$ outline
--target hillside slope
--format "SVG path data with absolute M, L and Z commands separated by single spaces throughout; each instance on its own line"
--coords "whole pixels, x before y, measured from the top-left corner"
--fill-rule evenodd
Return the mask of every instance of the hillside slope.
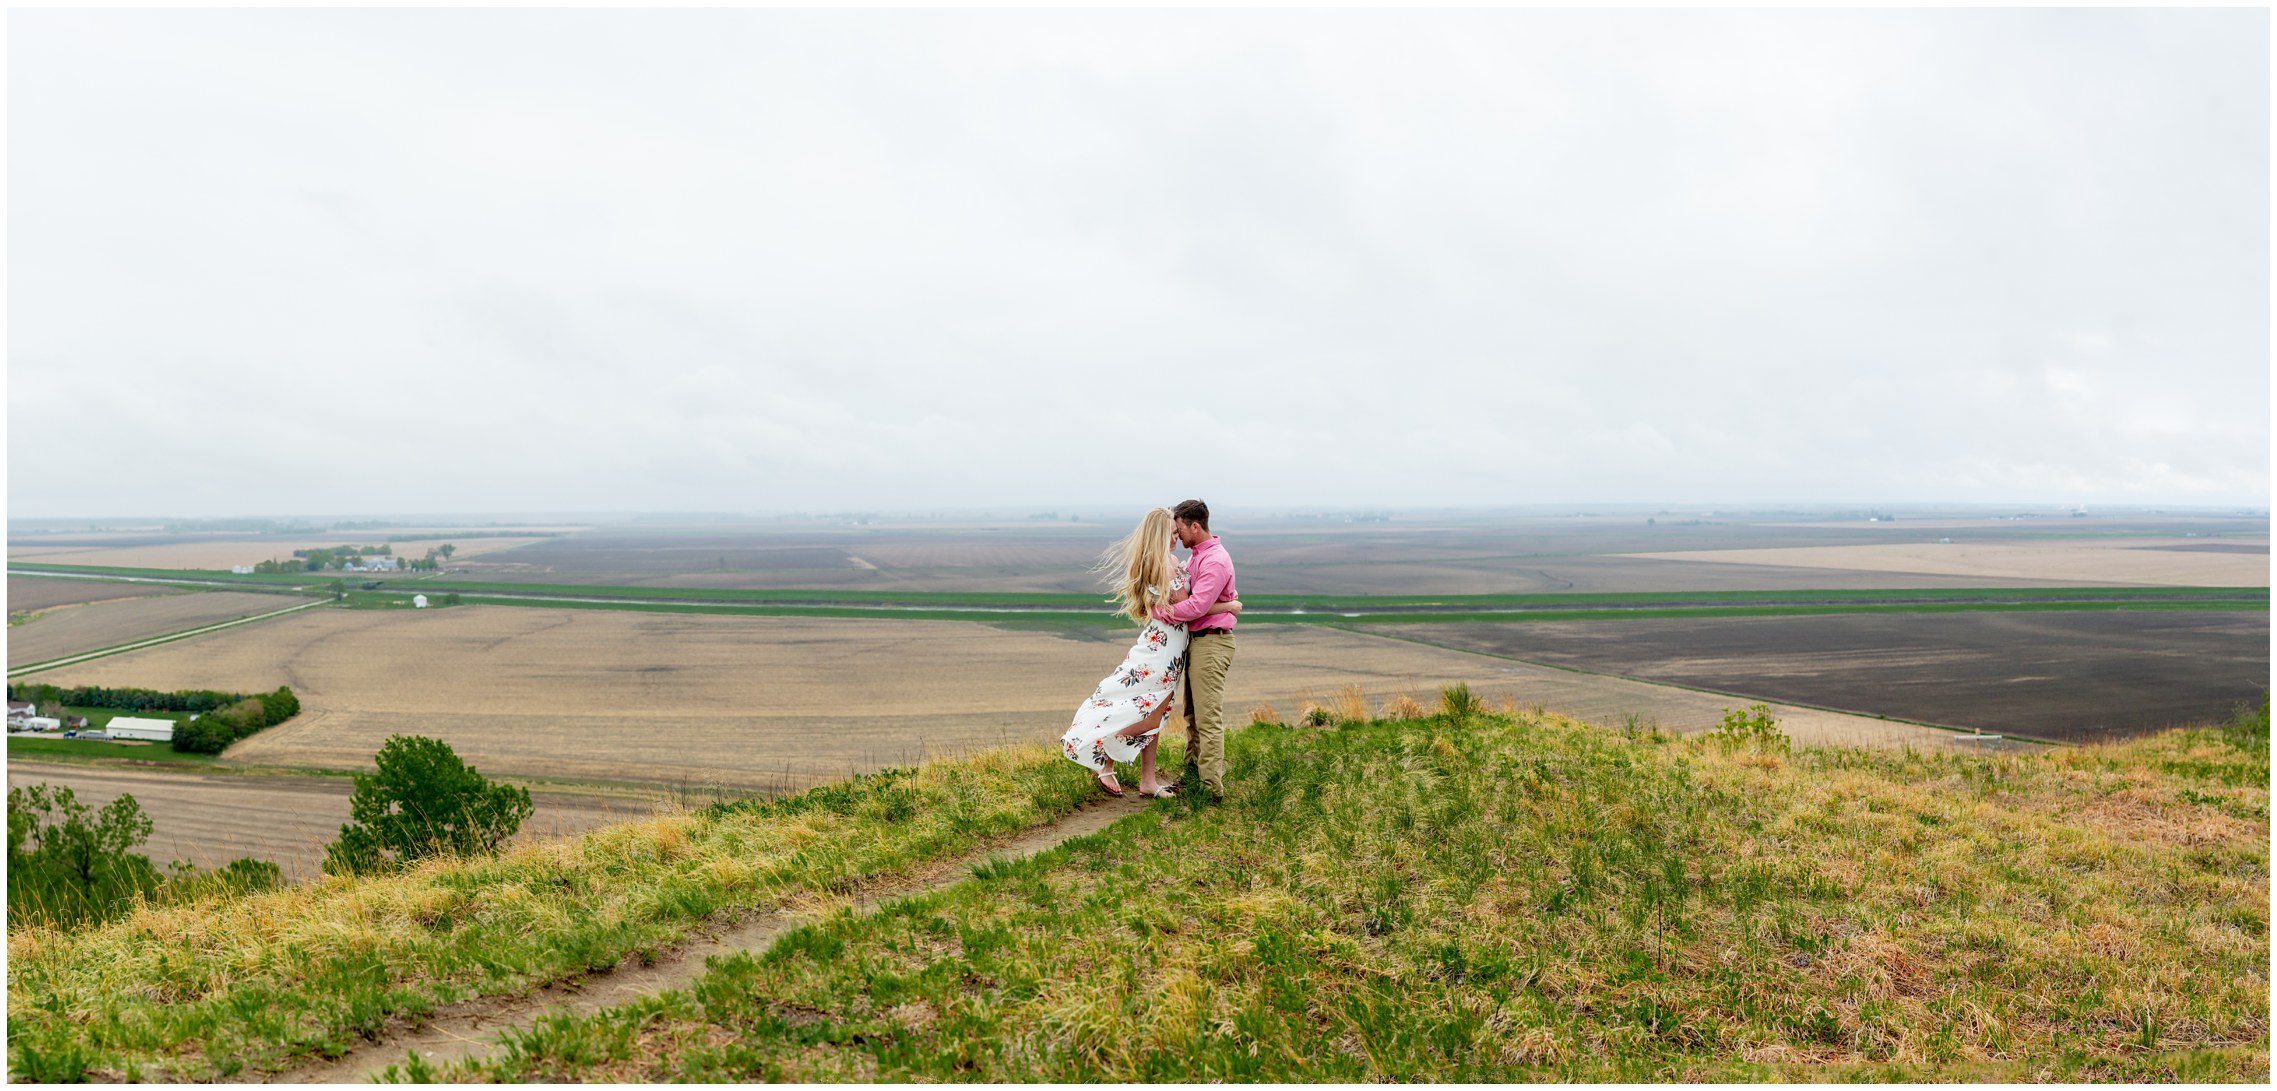
M 1093 836 L 868 914 L 842 911 L 779 937 L 765 953 L 724 959 L 694 985 L 594 1015 L 544 1020 L 486 1059 L 416 1079 L 1411 1080 L 1608 1079 L 2263 1080 L 2268 1077 L 2268 739 L 2213 728 L 2027 756 L 1721 748 L 1707 740 L 1613 733 L 1551 715 L 1421 718 L 1331 729 L 1255 725 L 1232 738 L 1233 794 L 1218 808 L 1165 802 Z M 1073 765 L 1023 750 L 826 788 L 780 803 L 639 824 L 488 863 L 436 865 L 410 877 L 138 917 L 86 936 L 32 935 L 10 940 L 11 1069 L 20 1077 L 215 1075 L 232 1056 L 269 1068 L 431 1007 L 447 982 L 462 994 L 603 965 L 723 904 L 787 899 L 1066 813 L 1087 786 Z M 330 916 L 326 928 L 291 919 L 294 908 Z

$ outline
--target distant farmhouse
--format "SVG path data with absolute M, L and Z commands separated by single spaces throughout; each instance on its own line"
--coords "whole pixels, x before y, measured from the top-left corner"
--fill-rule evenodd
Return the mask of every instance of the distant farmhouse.
M 250 565 L 233 565 L 231 569 L 232 574 L 237 574 L 242 575 L 255 573 L 254 567 Z
M 390 572 L 399 571 L 399 561 L 397 557 L 390 555 L 362 556 L 351 561 L 341 569 L 348 572 Z
M 9 726 L 21 726 L 24 720 L 36 715 L 36 707 L 32 702 L 24 701 L 9 700 L 7 704 L 6 721 Z

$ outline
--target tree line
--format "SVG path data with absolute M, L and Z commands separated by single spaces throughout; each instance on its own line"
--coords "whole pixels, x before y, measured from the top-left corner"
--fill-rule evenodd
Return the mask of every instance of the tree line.
M 291 559 L 274 559 L 258 562 L 253 567 L 256 574 L 284 574 L 323 571 L 343 568 L 351 562 L 367 556 L 394 556 L 392 545 L 374 546 L 343 545 L 334 547 L 295 550 Z M 455 544 L 446 544 L 428 549 L 423 557 L 402 560 L 399 567 L 414 571 L 435 571 L 455 553 Z

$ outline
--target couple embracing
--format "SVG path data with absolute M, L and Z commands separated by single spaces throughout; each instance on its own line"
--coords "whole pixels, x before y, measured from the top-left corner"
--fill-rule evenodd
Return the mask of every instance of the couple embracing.
M 1141 794 L 1165 799 L 1196 784 L 1213 803 L 1223 797 L 1225 777 L 1223 695 L 1234 652 L 1234 627 L 1242 606 L 1235 592 L 1233 565 L 1223 545 L 1210 533 L 1208 506 L 1199 500 L 1185 500 L 1173 508 L 1151 509 L 1133 533 L 1109 550 L 1100 567 L 1112 574 L 1123 614 L 1145 625 L 1123 662 L 1079 709 L 1062 742 L 1065 756 L 1093 771 L 1105 792 L 1125 795 L 1113 769 L 1116 762 L 1139 762 Z M 1156 777 L 1156 748 L 1167 715 L 1182 690 L 1187 738 L 1184 775 L 1179 782 L 1163 782 Z M 1179 562 L 1172 543 L 1188 549 L 1187 561 Z

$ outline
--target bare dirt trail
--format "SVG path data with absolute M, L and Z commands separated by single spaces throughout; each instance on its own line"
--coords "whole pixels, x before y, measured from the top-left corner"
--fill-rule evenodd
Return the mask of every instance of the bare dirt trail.
M 1148 809 L 1133 789 L 1124 799 L 1104 799 L 1064 818 L 977 852 L 928 864 L 912 873 L 880 880 L 851 897 L 783 908 L 731 920 L 720 920 L 645 966 L 630 958 L 612 970 L 542 987 L 522 996 L 475 999 L 446 1007 L 417 1028 L 392 1022 L 378 1041 L 365 1043 L 334 1060 L 305 1065 L 271 1076 L 270 1083 L 367 1083 L 415 1052 L 423 1062 L 438 1067 L 487 1055 L 505 1031 L 529 1027 L 546 1015 L 590 1013 L 692 984 L 707 970 L 706 959 L 743 952 L 762 953 L 783 933 L 849 905 L 866 913 L 889 901 L 949 886 L 970 877 L 972 867 L 991 858 L 1025 859 L 1075 838 L 1098 832 L 1121 819 Z

